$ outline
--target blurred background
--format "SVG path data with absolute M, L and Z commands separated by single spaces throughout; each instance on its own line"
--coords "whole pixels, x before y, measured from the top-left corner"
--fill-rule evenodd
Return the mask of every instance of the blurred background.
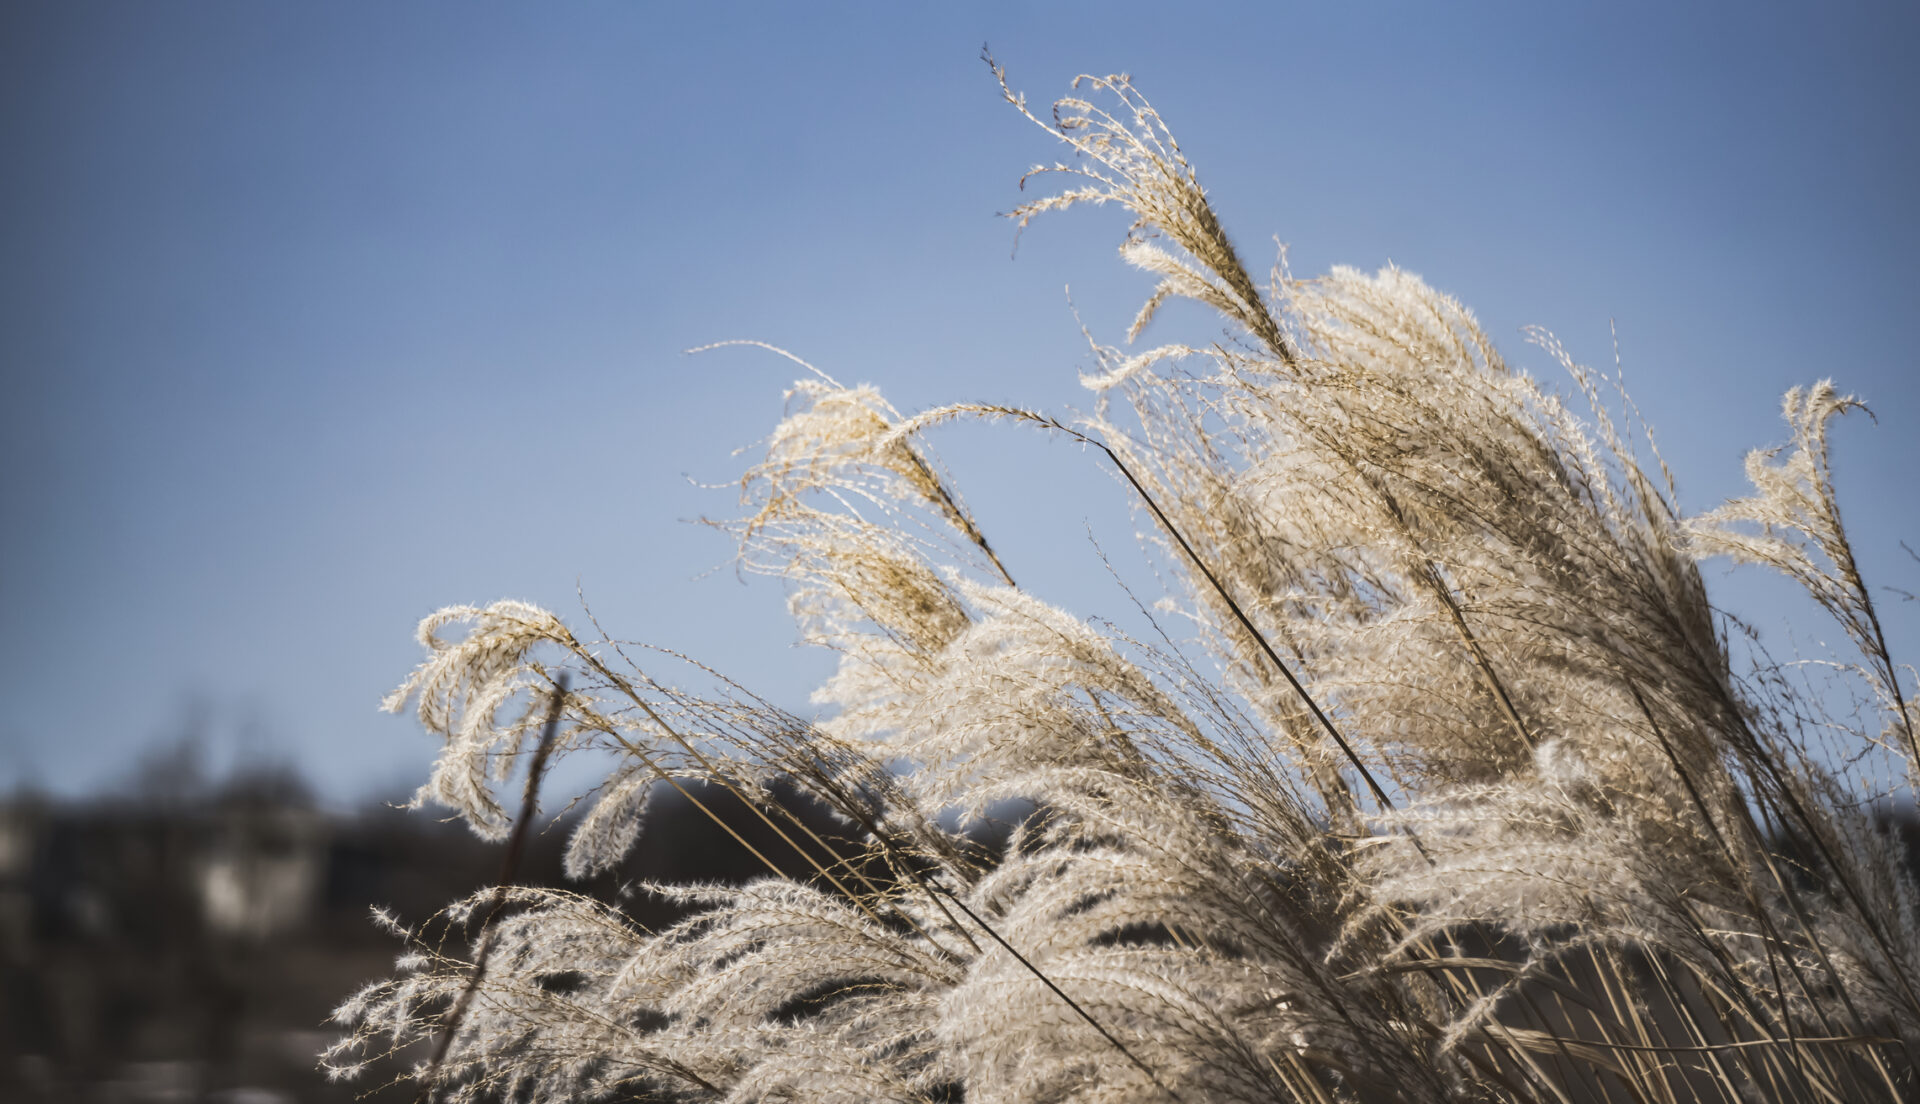
M 1040 221 L 1015 242 L 1019 174 L 1060 151 L 1002 102 L 979 51 L 988 42 L 1016 87 L 1044 106 L 1079 72 L 1129 72 L 1169 120 L 1254 269 L 1284 241 L 1295 273 L 1399 263 L 1472 306 L 1513 363 L 1549 378 L 1557 369 L 1520 328 L 1548 326 L 1584 364 L 1619 367 L 1695 511 L 1742 492 L 1745 450 L 1780 442 L 1779 393 L 1828 375 L 1875 410 L 1836 432 L 1843 504 L 1870 581 L 1918 592 L 1920 382 L 1910 332 L 1920 294 L 1919 8 L 1890 4 L 1324 5 L 858 5 L 78 3 L 0 7 L 0 374 L 0 691 L 0 1098 L 268 1101 L 349 1099 L 311 1071 L 329 1007 L 389 967 L 396 944 L 366 921 L 375 902 L 413 922 L 496 876 L 499 853 L 429 812 L 398 812 L 436 750 L 411 721 L 374 708 L 420 657 L 411 626 L 440 605 L 523 597 L 580 622 L 582 596 L 611 632 L 685 652 L 800 713 L 832 657 L 796 648 L 778 586 L 733 572 L 728 538 L 693 521 L 730 514 L 738 455 L 776 422 L 794 366 L 757 349 L 682 350 L 733 337 L 778 343 L 845 381 L 873 381 L 903 410 L 962 398 L 1071 413 L 1091 335 L 1116 344 L 1151 283 L 1114 261 L 1126 216 L 1091 211 Z M 1126 617 L 1131 606 L 1097 556 L 1152 597 L 1125 493 L 1080 451 L 1002 426 L 943 429 L 934 441 L 1004 559 L 1030 588 L 1082 614 Z M 744 877 L 733 853 L 667 802 L 631 864 L 594 893 L 639 877 Z M 1822 655 L 1828 628 L 1767 581 L 1713 568 L 1709 584 L 1780 653 Z M 1207 341 L 1217 324 L 1171 308 L 1148 337 Z M 564 824 L 539 835 L 521 877 L 554 880 Z M 1888 590 L 1895 654 L 1917 654 L 1916 607 Z M 560 771 L 551 804 L 587 777 Z

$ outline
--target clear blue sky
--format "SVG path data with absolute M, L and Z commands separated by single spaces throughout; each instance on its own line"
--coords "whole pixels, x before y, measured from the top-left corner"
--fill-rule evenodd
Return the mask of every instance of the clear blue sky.
M 1395 261 L 1466 301 L 1523 367 L 1553 370 L 1518 330 L 1542 323 L 1588 363 L 1609 363 L 1615 319 L 1629 385 L 1659 432 L 1691 510 L 1740 491 L 1744 450 L 1779 440 L 1778 393 L 1828 374 L 1872 402 L 1880 422 L 1848 419 L 1837 451 L 1847 510 L 1877 581 L 1920 590 L 1898 540 L 1920 547 L 1920 374 L 1912 332 L 1920 312 L 1920 10 L 1910 5 L 1257 4 L 1247 6 L 911 4 L 16 4 L 0 7 L 0 372 L 0 611 L 0 788 L 25 781 L 70 794 L 113 782 L 206 702 L 217 756 L 289 757 L 337 799 L 416 783 L 434 749 L 410 722 L 373 709 L 418 658 L 411 625 L 439 604 L 522 596 L 572 614 L 576 579 L 614 631 L 689 651 L 796 707 L 830 660 L 795 648 L 778 585 L 733 577 L 725 538 L 682 520 L 730 509 L 726 484 L 779 412 L 787 365 L 747 350 L 682 357 L 681 348 L 734 336 L 772 340 L 909 408 L 966 397 L 1066 410 L 1086 355 L 1063 286 L 1097 334 L 1116 342 L 1147 286 L 1112 257 L 1126 218 L 1092 210 L 1037 223 L 1011 257 L 1019 172 L 1056 151 L 1001 103 L 977 52 L 987 41 L 1034 102 L 1050 101 L 1077 71 L 1130 71 L 1171 122 L 1250 257 L 1285 239 L 1297 272 Z M 949 428 L 936 440 L 1016 574 L 1081 612 L 1118 612 L 1085 536 L 1130 533 L 1125 497 L 1080 453 L 1002 428 Z M 1768 629 L 1771 599 L 1734 577 L 1727 599 Z M 1920 606 L 1897 611 L 1906 657 L 1920 653 Z

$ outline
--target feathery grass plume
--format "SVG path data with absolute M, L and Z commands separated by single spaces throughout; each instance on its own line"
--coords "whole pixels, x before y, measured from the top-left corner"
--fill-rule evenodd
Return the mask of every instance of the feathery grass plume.
M 1133 215 L 1121 256 L 1158 279 L 1126 338 L 1139 338 L 1171 297 L 1207 304 L 1235 331 L 1219 342 L 1092 348 L 1092 412 L 1074 422 L 1012 407 L 963 404 L 905 416 L 868 385 L 847 387 L 811 366 L 742 486 L 741 562 L 785 579 L 804 638 L 839 653 L 814 719 L 791 716 L 724 682 L 704 696 L 656 682 L 614 638 L 580 639 L 552 614 L 516 602 L 441 611 L 421 626 L 430 657 L 387 703 L 416 708 L 446 746 L 420 799 L 451 807 L 488 835 L 508 824 L 496 796 L 547 703 L 563 709 L 555 754 L 612 753 L 608 781 L 585 797 L 567 861 L 575 876 L 615 870 L 640 835 L 649 794 L 673 786 L 767 869 L 748 885 L 637 885 L 686 911 L 663 931 L 642 930 L 614 900 L 525 888 L 480 932 L 478 897 L 410 929 L 394 976 L 343 1003 L 331 1070 L 349 1076 L 383 1055 L 416 1056 L 472 983 L 443 1062 L 403 1074 L 444 1100 L 1021 1101 L 1871 1101 L 1911 1096 L 1920 1037 L 1920 901 L 1901 839 L 1872 802 L 1908 795 L 1917 770 L 1910 696 L 1840 522 L 1825 441 L 1830 418 L 1855 404 L 1824 383 L 1786 399 L 1794 445 L 1749 458 L 1756 495 L 1690 519 L 1618 384 L 1581 366 L 1544 331 L 1533 342 L 1564 383 L 1552 386 L 1507 362 L 1465 307 L 1400 268 L 1254 281 L 1166 124 L 1125 77 L 1084 78 L 1044 118 L 993 67 L 1006 98 L 1073 154 L 1028 176 L 1070 182 L 1013 210 L 1017 222 L 1078 204 L 1119 204 Z M 1017 585 L 925 440 L 960 419 L 999 420 L 1072 437 L 1115 468 L 1148 523 L 1147 553 L 1173 582 L 1146 641 L 1071 615 Z M 1810 681 L 1730 649 L 1696 561 L 1722 553 L 1783 571 L 1843 624 L 1862 654 L 1848 666 L 1876 707 L 1864 726 Z M 709 787 L 743 800 L 752 836 L 700 800 Z M 993 848 L 968 832 L 1010 808 L 1030 809 Z M 795 789 L 838 818 L 824 831 L 773 795 Z M 465 924 L 486 971 L 450 949 Z
M 1856 667 L 1885 712 L 1888 730 L 1907 756 L 1911 779 L 1920 776 L 1920 741 L 1916 741 L 1914 719 L 1872 597 L 1860 573 L 1840 517 L 1830 464 L 1827 436 L 1829 421 L 1851 409 L 1867 409 L 1856 398 L 1837 394 L 1830 380 L 1822 380 L 1808 389 L 1792 388 L 1783 399 L 1783 416 L 1793 431 L 1793 452 L 1777 463 L 1780 448 L 1757 450 L 1748 455 L 1745 470 L 1757 493 L 1753 497 L 1735 500 L 1690 522 L 1689 531 L 1702 555 L 1725 554 L 1738 561 L 1771 567 L 1799 583 L 1815 601 L 1838 621 L 1859 649 L 1864 662 Z M 1758 526 L 1758 533 L 1741 527 Z

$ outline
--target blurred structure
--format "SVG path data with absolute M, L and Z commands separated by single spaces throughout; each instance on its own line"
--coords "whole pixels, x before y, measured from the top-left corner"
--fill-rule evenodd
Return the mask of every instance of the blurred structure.
M 212 786 L 147 786 L 122 797 L 62 805 L 22 796 L 0 808 L 0 967 L 6 999 L 0 1010 L 0 1097 L 25 1100 L 188 1101 L 347 1100 L 352 1094 L 325 1086 L 313 1071 L 313 1054 L 331 1037 L 324 1018 L 346 990 L 386 968 L 393 949 L 365 920 L 367 905 L 383 897 L 417 908 L 464 892 L 488 876 L 485 845 L 430 819 L 377 808 L 350 818 L 327 818 L 296 777 L 259 771 Z
M 150 763 L 127 793 L 78 803 L 57 803 L 23 794 L 0 805 L 0 1101 L 256 1103 L 412 1099 L 405 1086 L 368 1092 L 379 1080 L 330 1086 L 316 1070 L 315 1055 L 337 1035 L 327 1020 L 332 1008 L 363 983 L 389 974 L 400 943 L 368 920 L 376 904 L 414 925 L 499 876 L 500 850 L 426 811 L 412 812 L 374 801 L 352 816 L 325 814 L 299 778 L 282 769 L 253 769 L 216 783 L 206 780 L 189 745 Z M 620 902 L 636 922 L 655 927 L 677 916 L 654 898 L 627 890 L 633 881 L 743 881 L 765 870 L 676 793 L 656 794 L 643 844 L 622 870 L 574 888 Z M 571 823 L 546 819 L 538 824 L 515 880 L 530 884 L 561 884 L 560 853 Z M 777 852 L 760 821 L 720 793 L 694 791 L 764 852 Z

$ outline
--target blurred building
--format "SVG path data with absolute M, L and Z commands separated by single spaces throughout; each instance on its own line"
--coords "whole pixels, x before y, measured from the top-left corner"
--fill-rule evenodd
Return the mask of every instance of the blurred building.
M 327 1086 L 315 1071 L 316 1053 L 334 1037 L 325 1022 L 331 1007 L 356 986 L 389 970 L 397 946 L 365 920 L 371 903 L 430 909 L 491 879 L 496 860 L 487 846 L 456 827 L 378 807 L 353 817 L 326 817 L 294 779 L 264 776 L 241 780 L 185 801 L 140 796 L 65 806 L 27 798 L 0 805 L 0 1079 L 0 1099 L 43 1100 L 269 1102 L 354 1099 L 347 1087 Z
M 375 904 L 414 924 L 500 876 L 501 849 L 434 815 L 374 803 L 352 816 L 321 812 L 297 777 L 262 771 L 214 786 L 170 780 L 113 799 L 61 804 L 21 796 L 0 807 L 0 1101 L 197 1102 L 252 1104 L 359 1100 L 383 1080 L 330 1086 L 316 1070 L 317 1053 L 337 1036 L 327 1021 L 332 1008 L 364 983 L 389 974 L 400 944 L 368 920 Z M 656 927 L 677 915 L 655 898 L 622 894 L 626 881 L 745 880 L 765 873 L 757 862 L 675 793 L 656 794 L 643 843 L 623 869 L 576 888 L 617 902 L 639 922 Z M 560 853 L 571 826 L 562 824 L 533 833 L 515 880 L 529 884 L 561 884 Z M 721 793 L 701 792 L 702 800 L 763 851 L 779 853 L 763 824 Z M 411 1100 L 405 1086 L 372 1092 L 373 1100 Z

